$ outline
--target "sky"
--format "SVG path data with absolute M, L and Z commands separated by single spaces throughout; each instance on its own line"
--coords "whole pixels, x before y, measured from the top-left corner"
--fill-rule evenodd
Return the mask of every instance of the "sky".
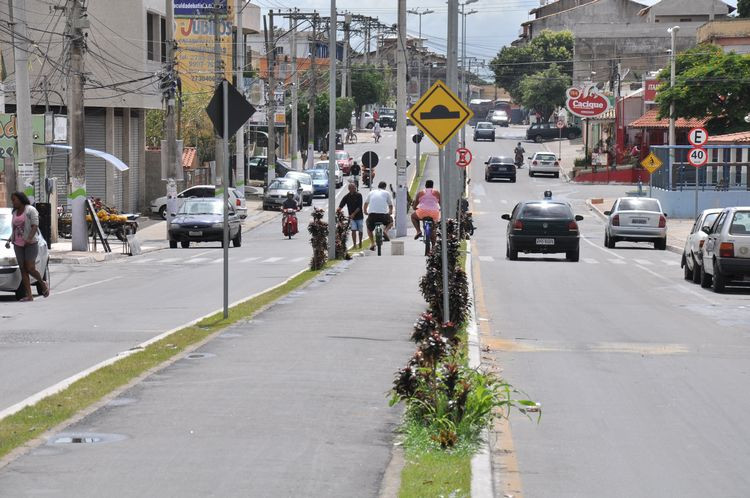
M 539 0 L 479 0 L 466 7 L 466 11 L 475 10 L 479 12 L 467 17 L 467 56 L 490 61 L 502 46 L 509 44 L 518 37 L 521 23 L 529 19 L 528 12 L 539 5 Z M 431 50 L 444 53 L 446 46 L 447 5 L 445 0 L 407 0 L 407 9 L 423 10 L 427 9 L 434 10 L 434 13 L 422 16 L 422 36 Z M 397 0 L 337 0 L 337 10 L 379 18 L 385 24 L 396 24 Z M 287 10 L 295 6 L 302 10 L 317 10 L 322 14 L 327 16 L 330 11 L 330 0 L 296 0 L 296 5 L 290 0 L 251 0 L 263 8 L 263 14 L 268 8 Z M 407 14 L 408 35 L 418 36 L 419 16 Z M 659 0 L 638 0 L 641 4 L 654 5 Z M 729 5 L 736 6 L 736 0 L 726 0 Z M 361 48 L 353 42 L 355 50 Z

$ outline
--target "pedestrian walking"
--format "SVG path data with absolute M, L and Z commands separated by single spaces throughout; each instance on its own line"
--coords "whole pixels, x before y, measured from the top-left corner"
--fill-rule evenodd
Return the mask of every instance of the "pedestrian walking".
M 39 212 L 34 208 L 26 195 L 22 192 L 16 192 L 11 195 L 12 208 L 12 228 L 11 237 L 5 242 L 8 249 L 13 244 L 17 263 L 21 272 L 22 284 L 26 294 L 20 301 L 25 302 L 33 300 L 30 281 L 30 277 L 34 277 L 36 281 L 41 283 L 43 287 L 43 296 L 48 297 L 50 293 L 50 288 L 36 268 L 36 260 L 39 249 Z
M 394 204 L 392 196 L 386 189 L 387 183 L 382 181 L 378 184 L 378 188 L 369 192 L 364 204 L 364 212 L 367 216 L 366 225 L 370 242 L 370 250 L 374 252 L 375 248 L 373 233 L 376 224 L 380 223 L 385 225 L 384 236 L 384 241 L 390 241 L 388 234 L 393 225 L 392 216 Z
M 348 183 L 348 193 L 342 199 L 337 210 L 340 213 L 345 205 L 347 208 L 352 236 L 352 240 L 355 247 L 362 248 L 364 216 L 363 209 L 363 199 L 362 194 L 358 192 L 354 183 Z

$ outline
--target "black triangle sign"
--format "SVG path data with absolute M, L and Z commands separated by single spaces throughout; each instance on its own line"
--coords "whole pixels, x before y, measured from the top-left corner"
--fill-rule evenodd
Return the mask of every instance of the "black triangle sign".
M 231 83 L 227 82 L 228 94 L 228 130 L 229 136 L 234 135 L 240 127 L 257 111 Z M 216 88 L 214 93 L 206 109 L 206 111 L 214 126 L 216 134 L 220 137 L 226 139 L 223 135 L 223 93 L 222 91 L 224 79 Z

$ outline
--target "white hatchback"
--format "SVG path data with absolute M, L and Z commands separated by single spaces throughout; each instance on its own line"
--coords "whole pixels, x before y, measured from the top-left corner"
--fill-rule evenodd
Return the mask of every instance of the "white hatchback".
M 750 207 L 731 207 L 723 210 L 711 227 L 705 227 L 707 238 L 702 249 L 701 277 L 700 282 L 702 287 L 712 286 L 714 291 L 718 293 L 723 292 L 727 284 L 734 281 L 750 282 Z
M 667 243 L 667 233 L 666 216 L 663 212 L 659 199 L 635 197 L 623 197 L 616 200 L 611 210 L 603 212 L 608 217 L 605 232 L 605 238 L 604 245 L 609 248 L 614 248 L 616 243 L 620 241 L 645 242 L 653 242 L 656 249 L 665 250 Z
M 560 167 L 558 159 L 556 155 L 552 153 L 542 152 L 538 152 L 529 158 L 529 176 L 534 176 L 539 173 L 546 174 L 551 174 L 557 178 L 560 174 Z
M 11 225 L 12 214 L 10 208 L 0 208 L 0 248 L 0 291 L 5 292 L 14 292 L 19 299 L 24 297 L 25 293 L 21 287 L 21 273 L 16 259 L 14 250 L 12 244 L 9 249 L 5 247 L 5 242 L 11 235 L 12 230 Z M 48 247 L 44 239 L 40 235 L 39 240 L 39 248 L 35 266 L 49 285 L 50 281 L 49 264 L 49 258 Z M 38 294 L 42 294 L 42 286 L 40 282 L 35 282 L 32 277 L 32 284 L 36 285 Z
M 684 279 L 691 280 L 696 283 L 700 282 L 702 258 L 702 248 L 708 236 L 704 230 L 705 227 L 710 228 L 723 210 L 722 208 L 705 209 L 697 218 L 687 238 L 683 252 L 681 264 L 684 271 Z

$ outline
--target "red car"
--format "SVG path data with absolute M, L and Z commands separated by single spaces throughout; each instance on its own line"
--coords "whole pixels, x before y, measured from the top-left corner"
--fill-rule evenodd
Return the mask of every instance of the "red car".
M 350 175 L 351 169 L 353 162 L 353 158 L 349 154 L 349 153 L 343 150 L 336 150 L 335 155 L 335 159 L 339 167 L 344 175 Z

